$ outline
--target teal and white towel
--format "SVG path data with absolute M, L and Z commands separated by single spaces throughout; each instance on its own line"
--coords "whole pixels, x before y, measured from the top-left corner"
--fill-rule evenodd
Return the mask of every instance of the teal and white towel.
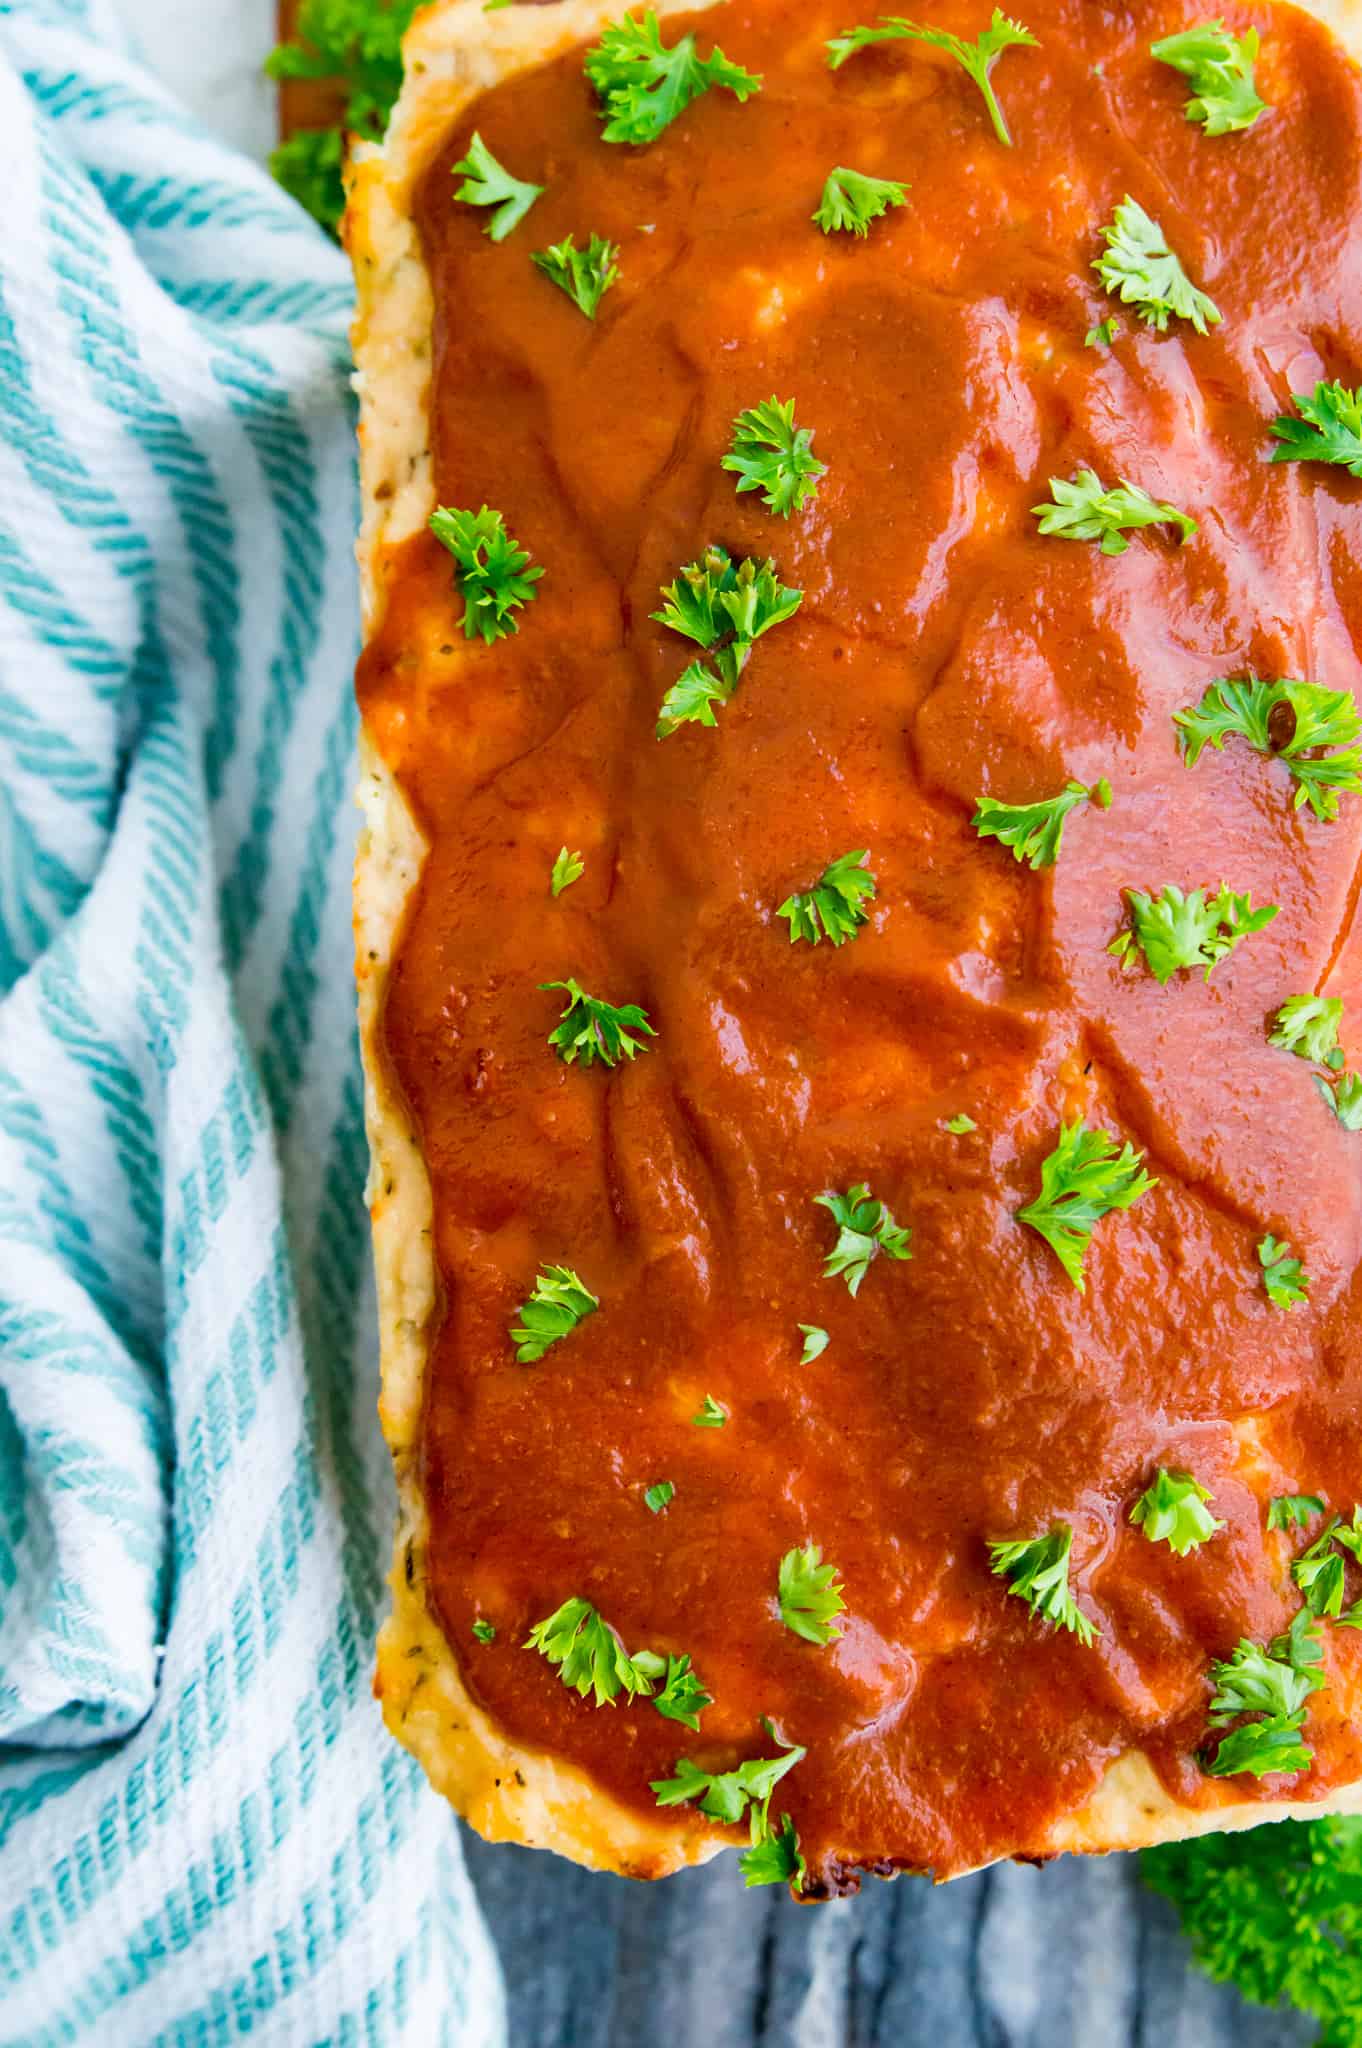
M 492 2048 L 504 2035 L 500 1988 L 448 1813 L 381 1729 L 368 1682 L 390 1508 L 378 1433 L 361 1112 L 348 961 L 355 491 L 346 386 L 344 261 L 262 174 L 203 136 L 130 59 L 105 0 L 0 0 L 0 1633 L 0 2042 L 7 2044 L 367 2043 Z

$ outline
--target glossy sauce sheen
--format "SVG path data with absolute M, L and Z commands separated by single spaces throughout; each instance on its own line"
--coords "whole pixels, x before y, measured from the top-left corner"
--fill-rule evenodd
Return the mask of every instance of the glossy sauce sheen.
M 1184 769 L 1170 719 L 1214 678 L 1258 672 L 1362 690 L 1362 487 L 1339 468 L 1269 465 L 1269 422 L 1320 377 L 1362 378 L 1358 79 L 1318 24 L 1290 11 L 1228 9 L 1230 27 L 1265 29 L 1257 83 L 1273 109 L 1250 133 L 1214 140 L 1182 116 L 1187 85 L 1146 51 L 1180 21 L 1158 5 L 1028 4 L 1040 49 L 1008 51 L 993 74 L 1016 144 L 1000 147 L 970 81 L 942 54 L 898 43 L 827 70 L 823 47 L 850 10 L 802 3 L 720 7 L 682 23 L 766 80 L 748 105 L 711 92 L 643 151 L 605 145 L 578 52 L 482 97 L 429 171 L 418 214 L 436 290 L 433 409 L 439 502 L 495 505 L 546 572 L 515 639 L 465 644 L 451 559 L 424 535 L 391 558 L 386 618 L 361 667 L 362 709 L 432 844 L 390 984 L 385 1051 L 417 1119 L 434 1183 L 443 1312 L 431 1359 L 424 1444 L 433 1598 L 473 1694 L 517 1740 L 567 1756 L 642 1811 L 681 1753 L 715 1769 L 771 1750 L 760 1716 L 809 1754 L 781 1785 L 818 1889 L 846 1887 L 858 1867 L 960 1868 L 1039 1850 L 1123 1750 L 1142 1748 L 1182 1802 L 1319 1796 L 1362 1773 L 1362 1734 L 1342 1710 L 1362 1645 L 1328 1630 L 1331 1689 L 1311 1703 L 1315 1769 L 1295 1781 L 1203 1778 L 1209 1661 L 1294 1614 L 1288 1538 L 1263 1532 L 1272 1493 L 1317 1491 L 1346 1512 L 1360 1493 L 1362 1143 L 1328 1114 L 1305 1063 L 1267 1044 L 1275 1008 L 1307 989 L 1362 1000 L 1355 919 L 1362 799 L 1345 796 L 1336 824 L 1293 810 L 1287 771 L 1236 741 Z M 774 562 L 804 607 L 763 639 L 718 727 L 653 738 L 659 702 L 697 649 L 649 620 L 661 586 L 713 541 Z M 633 1650 L 688 1651 L 715 1700 L 695 1736 L 641 1704 L 593 1709 L 522 1643 L 571 1594 L 589 1597 Z M 1064 1117 L 1082 1114 L 1144 1150 L 1158 1190 L 1096 1228 L 1081 1297 L 1041 1238 L 1017 1222 Z M 1107 957 L 1127 888 L 1224 881 L 1282 912 L 1214 973 L 1159 985 Z M 1140 199 L 1225 318 L 1211 334 L 1153 333 L 1105 296 L 1090 264 L 1123 193 Z M 1124 557 L 1038 535 L 1030 509 L 1085 462 L 1193 513 L 1200 535 L 1135 534 Z M 784 523 L 719 468 L 736 412 L 790 396 L 828 470 L 815 501 Z M 1038 1622 L 989 1570 L 987 1539 L 1029 1535 L 1072 1522 L 1076 1597 L 1101 1629 L 1093 1649 Z M 659 1034 L 632 1066 L 569 1070 L 546 1045 L 563 1000 L 536 985 L 571 975 L 614 1003 L 642 1002 Z M 1106 774 L 1115 803 L 1070 818 L 1058 867 L 1035 875 L 970 827 L 978 794 L 1025 802 Z M 879 886 L 869 925 L 843 948 L 790 944 L 775 908 L 840 853 L 866 846 Z M 856 1299 L 821 1270 L 836 1229 L 813 1197 L 864 1180 L 913 1231 L 911 1263 L 876 1262 Z M 811 1538 L 841 1571 L 848 1608 L 840 1641 L 817 1649 L 781 1626 L 775 1596 L 780 1555 Z M 1184 1559 L 1129 1526 L 1129 1509 L 1161 1463 L 1198 1474 L 1228 1528 Z M 536 1366 L 517 1366 L 507 1333 L 542 1264 L 575 1266 L 603 1307 Z M 515 174 L 549 190 L 500 247 L 450 180 L 474 127 Z M 572 230 L 620 243 L 620 277 L 593 326 L 529 261 Z M 833 164 L 908 181 L 909 203 L 856 240 L 810 222 Z M 1272 1229 L 1313 1276 L 1309 1306 L 1280 1313 L 1263 1292 L 1254 1246 Z M 584 852 L 585 877 L 553 903 L 548 872 L 560 844 Z M 985 10 L 942 2 L 930 19 L 973 36 Z M 1117 311 L 1124 331 L 1110 352 L 1083 347 L 1085 330 Z M 827 1326 L 825 1355 L 801 1368 L 798 1322 Z M 731 1413 L 722 1430 L 691 1426 L 706 1393 Z M 665 1477 L 676 1498 L 655 1517 L 642 1493 Z

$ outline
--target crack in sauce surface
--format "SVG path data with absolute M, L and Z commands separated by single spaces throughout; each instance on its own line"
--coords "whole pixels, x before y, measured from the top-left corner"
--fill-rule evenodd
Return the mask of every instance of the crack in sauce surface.
M 773 1750 L 760 1716 L 809 1755 L 780 1785 L 819 1891 L 874 1865 L 956 1872 L 1004 1854 L 1039 1854 L 1125 1750 L 1143 1750 L 1180 1803 L 1319 1796 L 1362 1774 L 1362 1739 L 1349 1717 L 1359 1639 L 1326 1630 L 1331 1687 L 1310 1704 L 1314 1768 L 1296 1780 L 1203 1777 L 1209 1660 L 1290 1620 L 1292 1540 L 1263 1528 L 1271 1494 L 1314 1491 L 1346 1514 L 1362 1488 L 1357 1432 L 1362 1376 L 1362 1140 L 1334 1121 L 1303 1062 L 1267 1043 L 1275 1009 L 1304 990 L 1362 999 L 1355 913 L 1362 797 L 1329 824 L 1294 809 L 1288 771 L 1237 741 L 1184 769 L 1171 718 L 1218 676 L 1293 676 L 1362 689 L 1362 487 L 1339 468 L 1269 464 L 1271 420 L 1319 378 L 1362 379 L 1358 78 L 1318 23 L 1287 10 L 1229 8 L 1230 27 L 1264 29 L 1257 81 L 1272 110 L 1247 134 L 1212 140 L 1182 115 L 1188 88 L 1147 46 L 1182 23 L 1161 7 L 1031 2 L 1038 49 L 1006 52 L 993 75 L 1016 145 L 998 145 L 975 87 L 944 54 L 900 42 L 827 70 L 823 45 L 849 9 L 772 1 L 669 22 L 765 78 L 748 105 L 711 92 L 644 151 L 605 145 L 578 52 L 485 94 L 451 134 L 423 184 L 417 213 L 436 293 L 431 427 L 440 503 L 496 506 L 545 572 L 515 638 L 465 643 L 452 560 L 425 534 L 389 557 L 385 617 L 359 672 L 362 710 L 431 845 L 395 956 L 384 1051 L 414 1114 L 433 1182 L 442 1314 L 431 1344 L 423 1444 L 431 1596 L 474 1696 L 517 1741 L 568 1757 L 641 1811 L 680 1754 L 716 1770 Z M 761 640 L 717 727 L 653 738 L 660 700 L 697 650 L 647 617 L 678 570 L 712 543 L 773 561 L 804 606 Z M 694 1735 L 639 1703 L 595 1710 L 522 1643 L 571 1594 L 590 1598 L 631 1650 L 688 1651 L 714 1700 Z M 1017 1222 L 1064 1117 L 1081 1115 L 1144 1150 L 1158 1189 L 1096 1228 L 1080 1296 L 1041 1237 Z M 1128 889 L 1225 882 L 1282 912 L 1214 971 L 1159 985 L 1106 956 Z M 1090 265 L 1126 192 L 1154 216 L 1224 324 L 1157 335 L 1105 296 Z M 1194 540 L 1141 532 L 1121 557 L 1038 535 L 1030 508 L 1085 463 L 1196 516 Z M 828 474 L 787 524 L 720 469 L 737 412 L 790 397 Z M 1061 1519 L 1074 1527 L 1073 1589 L 1100 1632 L 1091 1648 L 1038 1622 L 989 1570 L 988 1539 L 1036 1535 Z M 569 1070 L 546 1045 L 564 1000 L 537 985 L 571 976 L 612 1003 L 641 1002 L 659 1033 L 631 1066 Z M 1057 867 L 1035 875 L 970 827 L 978 795 L 1025 802 L 1107 775 L 1115 802 L 1071 816 Z M 856 1299 L 821 1271 L 836 1229 L 813 1197 L 864 1180 L 913 1231 L 911 1263 L 875 1262 Z M 857 846 L 879 880 L 867 927 L 842 948 L 790 944 L 775 907 Z M 1185 1558 L 1145 1539 L 1128 1515 L 1159 1464 L 1194 1472 L 1227 1527 Z M 536 1366 L 516 1365 L 508 1332 L 542 1265 L 574 1266 L 602 1307 Z M 811 1538 L 842 1574 L 843 1635 L 819 1649 L 782 1626 L 775 1596 L 780 1555 Z M 474 129 L 515 175 L 548 188 L 517 232 L 495 246 L 450 176 Z M 834 164 L 908 183 L 909 201 L 858 238 L 822 235 L 809 219 Z M 620 277 L 590 324 L 529 258 L 570 232 L 620 244 Z M 1311 1274 L 1309 1305 L 1283 1314 L 1266 1299 L 1254 1246 L 1271 1229 Z M 561 844 L 583 852 L 585 875 L 555 903 L 548 874 Z M 932 22 L 974 36 L 984 11 L 937 0 Z M 827 1351 L 801 1367 L 799 1322 L 827 1327 Z M 707 1393 L 730 1412 L 722 1430 L 691 1425 Z M 1085 348 L 1086 329 L 1116 312 L 1116 345 Z M 654 1516 L 642 1495 L 665 1478 L 676 1496 Z

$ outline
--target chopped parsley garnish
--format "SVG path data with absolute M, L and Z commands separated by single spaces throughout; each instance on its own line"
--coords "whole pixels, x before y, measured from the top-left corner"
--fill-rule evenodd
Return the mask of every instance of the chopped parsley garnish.
M 1201 335 L 1223 318 L 1213 301 L 1190 281 L 1179 259 L 1169 249 L 1162 229 L 1129 194 L 1117 208 L 1111 224 L 1100 230 L 1107 249 L 1093 264 L 1108 291 L 1136 309 L 1143 320 L 1160 332 L 1166 331 L 1170 316 L 1188 320 Z
M 827 1330 L 819 1326 L 802 1324 L 797 1327 L 805 1339 L 800 1359 L 800 1365 L 806 1365 L 817 1359 L 826 1349 L 830 1340 Z
M 1009 805 L 987 797 L 979 797 L 972 824 L 980 837 L 993 836 L 1012 849 L 1015 861 L 1026 861 L 1034 871 L 1053 865 L 1061 849 L 1064 825 L 1069 813 L 1081 804 L 1092 800 L 1100 809 L 1108 809 L 1112 800 L 1110 784 L 1103 778 L 1090 788 L 1072 779 L 1057 796 L 1025 805 Z
M 551 894 L 555 899 L 580 878 L 584 871 L 584 860 L 579 852 L 571 851 L 564 845 L 555 859 L 551 876 Z
M 777 909 L 776 916 L 788 920 L 791 944 L 801 940 L 817 945 L 825 935 L 837 948 L 868 922 L 868 911 L 862 906 L 876 896 L 876 877 L 867 869 L 868 849 L 856 849 L 832 861 L 811 890 L 793 893 Z
M 539 985 L 543 991 L 564 991 L 569 999 L 558 1025 L 547 1040 L 567 1065 L 579 1060 L 587 1068 L 598 1058 L 606 1067 L 613 1067 L 621 1056 L 631 1061 L 643 1047 L 631 1033 L 640 1032 L 651 1038 L 657 1035 L 649 1022 L 646 1011 L 634 1003 L 616 1007 L 585 992 L 573 978 Z
M 811 1541 L 801 1548 L 794 1548 L 785 1553 L 780 1562 L 778 1576 L 778 1594 L 781 1620 L 788 1629 L 810 1643 L 825 1647 L 842 1634 L 833 1617 L 846 1610 L 835 1565 L 823 1563 L 821 1548 Z
M 649 9 L 640 19 L 629 15 L 603 29 L 600 42 L 587 53 L 584 70 L 599 99 L 604 142 L 642 145 L 654 141 L 694 100 L 715 87 L 731 91 L 740 103 L 760 89 L 762 79 L 728 60 L 717 46 L 706 60 L 697 57 L 695 37 L 689 33 L 669 47 L 663 45 L 657 15 Z
M 687 1758 L 677 1759 L 674 1778 L 651 1783 L 658 1805 L 665 1807 L 697 1801 L 703 1813 L 725 1824 L 740 1823 L 749 1805 L 765 1808 L 777 1783 L 807 1754 L 803 1747 L 795 1746 L 778 1757 L 750 1759 L 726 1774 L 703 1771 Z M 764 1723 L 773 1740 L 777 1740 L 769 1722 Z
M 559 1672 L 561 1682 L 584 1698 L 592 1692 L 596 1705 L 613 1704 L 622 1691 L 629 1698 L 650 1695 L 655 1674 L 646 1669 L 651 1653 L 645 1654 L 643 1669 L 638 1668 L 615 1632 L 586 1599 L 572 1596 L 551 1615 L 533 1627 L 523 1647 L 537 1649 Z
M 665 1480 L 655 1483 L 647 1488 L 644 1495 L 644 1501 L 649 1510 L 655 1515 L 663 1511 L 675 1496 L 675 1487 L 672 1482 Z
M 635 1667 L 650 1681 L 663 1680 L 662 1690 L 650 1701 L 656 1711 L 664 1717 L 698 1731 L 700 1714 L 713 1702 L 692 1667 L 689 1656 L 669 1655 L 665 1660 L 653 1652 L 639 1652 L 633 1660 Z
M 1230 735 L 1243 736 L 1255 751 L 1283 760 L 1296 784 L 1295 809 L 1308 802 L 1316 817 L 1325 822 L 1337 818 L 1339 794 L 1362 790 L 1362 752 L 1355 743 L 1362 737 L 1362 720 L 1351 692 L 1331 690 L 1308 681 L 1281 679 L 1272 682 L 1254 679 L 1218 679 L 1209 685 L 1198 704 L 1173 714 L 1187 767 L 1194 766 L 1206 744 L 1221 751 Z M 1290 736 L 1282 736 L 1277 715 L 1285 707 Z M 1332 747 L 1346 750 L 1320 758 L 1314 750 Z
M 829 1210 L 839 1227 L 835 1247 L 825 1256 L 824 1275 L 829 1278 L 842 1276 L 851 1295 L 855 1297 L 870 1265 L 880 1252 L 892 1260 L 905 1261 L 911 1258 L 911 1226 L 899 1227 L 885 1204 L 871 1197 L 868 1185 L 861 1182 L 843 1194 L 831 1193 L 814 1198 L 817 1204 Z
M 667 692 L 659 711 L 655 735 L 659 740 L 671 735 L 684 723 L 695 723 L 710 727 L 718 726 L 714 708 L 726 704 L 732 695 L 732 686 L 719 678 L 698 658 L 690 663 Z
M 775 1883 L 788 1883 L 796 1894 L 801 1890 L 806 1873 L 806 1862 L 800 1850 L 798 1834 L 789 1815 L 782 1815 L 779 1828 L 772 1827 L 764 1808 L 753 1807 L 750 1813 L 752 1846 L 739 1857 L 739 1866 L 746 1888 Z
M 1142 1167 L 1143 1156 L 1127 1142 L 1120 1150 L 1106 1130 L 1089 1130 L 1081 1119 L 1071 1124 L 1061 1123 L 1058 1144 L 1041 1165 L 1041 1193 L 1034 1201 L 1017 1211 L 1017 1219 L 1038 1232 L 1051 1246 L 1077 1290 L 1085 1293 L 1084 1259 L 1096 1224 L 1113 1211 L 1128 1209 L 1158 1183 Z
M 1069 1586 L 1069 1564 L 1073 1531 L 1062 1522 L 1041 1536 L 1029 1540 L 989 1542 L 992 1572 L 1008 1580 L 1007 1593 L 1024 1599 L 1037 1615 L 1075 1634 L 1085 1646 L 1091 1646 L 1097 1628 L 1075 1603 Z
M 1322 1659 L 1318 1631 L 1313 1629 L 1304 1609 L 1300 1612 L 1289 1636 L 1276 1639 L 1268 1649 L 1241 1638 L 1230 1659 L 1213 1662 L 1210 1675 L 1215 1689 L 1208 1714 L 1211 1726 L 1223 1727 L 1243 1713 L 1294 1714 L 1325 1681 L 1317 1667 Z
M 728 1412 L 711 1394 L 706 1394 L 700 1409 L 691 1419 L 694 1426 L 706 1428 L 719 1428 L 724 1426 L 729 1418 Z
M 1292 400 L 1302 417 L 1278 416 L 1272 423 L 1271 432 L 1283 444 L 1272 451 L 1273 462 L 1297 460 L 1322 462 L 1346 467 L 1355 477 L 1362 477 L 1362 387 L 1350 390 L 1338 381 L 1317 383 L 1313 395 L 1292 393 Z
M 756 639 L 794 614 L 802 603 L 802 592 L 780 585 L 772 561 L 761 563 L 750 557 L 736 567 L 726 550 L 714 544 L 699 560 L 683 568 L 672 585 L 662 588 L 663 607 L 650 617 L 698 644 L 713 658 L 718 677 L 701 661 L 692 662 L 665 697 L 659 713 L 657 738 L 667 737 L 686 721 L 715 726 L 714 706 L 729 700 L 749 659 Z
M 1269 1530 L 1288 1530 L 1293 1527 L 1304 1528 L 1314 1516 L 1324 1512 L 1325 1504 L 1320 1497 L 1306 1495 L 1284 1495 L 1274 1497 L 1269 1504 L 1266 1525 Z
M 458 585 L 465 602 L 463 627 L 466 638 L 480 637 L 489 645 L 520 628 L 514 613 L 536 595 L 534 585 L 544 572 L 541 566 L 531 566 L 531 557 L 507 532 L 502 514 L 484 505 L 477 511 L 440 507 L 429 518 L 430 531 L 456 560 Z
M 567 294 L 588 318 L 594 320 L 601 297 L 617 279 L 619 247 L 593 233 L 583 251 L 576 250 L 574 235 L 570 234 L 561 242 L 533 255 L 531 260 L 550 280 Z
M 1099 324 L 1087 330 L 1084 337 L 1084 346 L 1092 348 L 1110 348 L 1121 331 L 1121 322 L 1114 316 L 1110 316 Z
M 1208 137 L 1249 129 L 1268 107 L 1256 91 L 1254 64 L 1259 48 L 1258 30 L 1250 27 L 1242 37 L 1233 35 L 1218 19 L 1162 39 L 1151 46 L 1151 56 L 1181 73 L 1193 90 L 1185 108 L 1187 120 L 1204 125 Z
M 1322 1075 L 1315 1078 L 1322 1097 L 1343 1128 L 1351 1132 L 1362 1130 L 1362 1075 L 1355 1073 L 1343 1073 L 1334 1081 L 1326 1080 Z
M 659 1714 L 697 1730 L 699 1714 L 712 1702 L 686 1656 L 661 1656 L 647 1649 L 630 1656 L 616 1633 L 588 1601 L 576 1596 L 532 1628 L 524 1647 L 538 1649 L 559 1671 L 560 1681 L 583 1697 L 592 1692 L 596 1705 L 613 1704 L 622 1693 L 628 1701 L 636 1697 L 649 1698 Z M 663 1680 L 662 1691 L 653 1698 L 654 1687 Z
M 1215 1689 L 1209 1712 L 1210 1725 L 1219 1729 L 1242 1714 L 1255 1716 L 1222 1740 L 1213 1758 L 1202 1758 L 1202 1770 L 1213 1776 L 1249 1774 L 1259 1777 L 1274 1772 L 1295 1773 L 1308 1767 L 1314 1754 L 1300 1739 L 1307 1699 L 1324 1684 L 1322 1643 L 1308 1609 L 1302 1607 L 1286 1635 L 1276 1638 L 1267 1650 L 1242 1638 L 1230 1659 L 1212 1664 L 1211 1676 Z
M 472 1633 L 475 1639 L 484 1644 L 492 1642 L 496 1636 L 496 1628 L 491 1622 L 483 1618 L 477 1618 L 472 1624 Z
M 1269 1717 L 1247 1722 L 1223 1738 L 1214 1756 L 1204 1759 L 1202 1765 L 1205 1774 L 1213 1776 L 1248 1774 L 1258 1777 L 1273 1773 L 1295 1774 L 1307 1768 L 1313 1759 L 1313 1752 L 1302 1740 L 1299 1732 L 1304 1722 L 1304 1710 L 1299 1710 L 1293 1714 Z
M 794 426 L 794 400 L 782 402 L 774 397 L 740 413 L 733 422 L 733 449 L 722 460 L 722 468 L 739 475 L 738 495 L 755 490 L 763 490 L 765 507 L 786 518 L 816 494 L 818 481 L 826 472 L 826 466 L 811 453 L 812 430 Z
M 819 205 L 812 218 L 826 235 L 838 232 L 852 232 L 859 238 L 866 238 L 871 222 L 886 214 L 889 208 L 905 206 L 908 186 L 901 182 L 877 178 L 844 166 L 837 166 L 827 176 Z
M 1339 1524 L 1334 1517 L 1314 1541 L 1292 1564 L 1292 1576 L 1303 1596 L 1310 1614 L 1316 1619 L 1335 1618 L 1341 1614 L 1345 1587 L 1345 1562 L 1333 1543 Z
M 1037 38 L 1020 23 L 1007 17 L 995 6 L 989 27 L 972 44 L 947 31 L 918 25 L 901 17 L 884 17 L 878 26 L 858 26 L 828 41 L 829 67 L 836 70 L 854 53 L 878 42 L 899 39 L 919 40 L 945 50 L 957 60 L 982 95 L 998 139 L 1010 147 L 1011 137 L 991 82 L 991 72 L 999 56 L 1010 47 L 1037 47 Z
M 598 1309 L 599 1302 L 573 1270 L 564 1266 L 550 1266 L 540 1272 L 531 1295 L 519 1311 L 520 1321 L 512 1330 L 517 1360 L 522 1363 L 536 1362 L 542 1358 L 550 1346 L 569 1335 L 584 1318 Z
M 963 1135 L 975 1131 L 978 1127 L 975 1121 L 965 1113 L 961 1112 L 946 1121 L 944 1128 L 953 1135 Z
M 1227 1525 L 1212 1515 L 1206 1505 L 1211 1499 L 1211 1493 L 1190 1474 L 1160 1468 L 1153 1481 L 1131 1511 L 1131 1522 L 1142 1528 L 1150 1542 L 1165 1541 L 1178 1556 L 1185 1556 Z
M 1258 1245 L 1257 1252 L 1265 1287 L 1270 1300 L 1276 1308 L 1289 1310 L 1306 1299 L 1310 1281 L 1299 1260 L 1291 1256 L 1287 1245 L 1269 1233 Z
M 1176 526 L 1180 545 L 1197 533 L 1199 523 L 1170 504 L 1154 500 L 1146 491 L 1124 479 L 1111 489 L 1105 489 L 1095 472 L 1085 466 L 1072 481 L 1050 477 L 1051 501 L 1031 507 L 1042 535 L 1073 541 L 1100 541 L 1102 554 L 1112 556 L 1123 554 L 1130 545 L 1125 530 L 1161 525 Z
M 1249 893 L 1237 894 L 1224 884 L 1210 900 L 1200 888 L 1185 894 L 1177 885 L 1167 884 L 1155 899 L 1138 890 L 1126 890 L 1130 923 L 1107 948 L 1128 970 L 1134 967 L 1138 948 L 1159 983 L 1165 985 L 1178 970 L 1201 967 L 1208 981 L 1215 966 L 1227 957 L 1243 939 L 1267 927 L 1279 913 L 1279 905 L 1265 905 L 1254 911 Z
M 1344 1055 L 1337 1041 L 1345 1007 L 1342 999 L 1300 994 L 1289 998 L 1278 1010 L 1269 1042 L 1306 1060 L 1316 1062 L 1336 1071 L 1343 1066 Z
M 501 242 L 523 219 L 544 187 L 515 179 L 499 162 L 475 131 L 470 141 L 467 155 L 453 166 L 453 175 L 465 179 L 454 195 L 458 202 L 495 209 L 483 231 L 494 242 Z

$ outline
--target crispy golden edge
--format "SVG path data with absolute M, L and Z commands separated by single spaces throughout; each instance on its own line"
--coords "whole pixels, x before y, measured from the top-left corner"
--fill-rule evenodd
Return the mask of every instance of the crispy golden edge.
M 639 1817 L 574 1765 L 513 1741 L 468 1697 L 460 1665 L 425 1599 L 427 1522 L 419 1475 L 419 1438 L 429 1334 L 436 1296 L 431 1189 L 419 1143 L 380 1056 L 379 1023 L 392 955 L 426 848 L 397 785 L 367 734 L 361 734 L 359 801 L 364 816 L 355 875 L 356 968 L 371 1166 L 368 1192 L 378 1279 L 382 1375 L 380 1420 L 394 1460 L 399 1509 L 392 1579 L 393 1609 L 379 1637 L 375 1686 L 389 1729 L 421 1763 L 431 1782 L 483 1837 L 551 1849 L 581 1864 L 637 1877 L 658 1877 L 713 1856 L 730 1840 L 690 1813 Z M 416 182 L 460 111 L 483 90 L 592 37 L 622 10 L 619 0 L 568 0 L 483 13 L 482 0 L 435 0 L 415 21 L 406 41 L 406 83 L 384 146 L 358 148 L 349 167 L 345 237 L 356 275 L 355 351 L 364 511 L 358 551 L 366 639 L 382 617 L 387 551 L 419 529 L 435 505 L 428 428 L 432 294 L 411 213 Z M 1059 1821 L 1031 1853 L 1099 1853 L 1330 1812 L 1362 1812 L 1362 1784 L 1345 1788 L 1327 1805 L 1284 1799 L 1185 1809 L 1170 1797 L 1142 1752 L 1132 1750 L 1113 1763 L 1091 1801 Z M 1362 49 L 1362 0 L 1315 0 L 1311 8 L 1356 52 Z M 686 11 L 685 0 L 653 0 L 660 16 Z

